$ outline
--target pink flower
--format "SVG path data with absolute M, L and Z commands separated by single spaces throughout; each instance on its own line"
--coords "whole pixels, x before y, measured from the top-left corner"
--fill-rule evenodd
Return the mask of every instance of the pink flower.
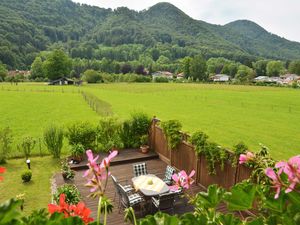
M 254 154 L 250 152 L 245 153 L 247 154 L 241 154 L 239 158 L 239 164 L 244 164 L 248 162 L 253 160 L 254 156 Z
M 300 156 L 294 156 L 287 161 L 289 162 L 282 161 L 276 164 L 275 167 L 279 169 L 278 173 L 279 175 L 283 173 L 285 173 L 288 177 L 289 184 L 288 187 L 285 192 L 288 193 L 295 189 L 295 186 L 300 183 Z
M 282 183 L 279 177 L 274 171 L 272 168 L 267 168 L 265 171 L 266 174 L 272 181 L 273 186 L 272 187 L 276 189 L 276 192 L 275 199 L 278 199 L 280 192 L 281 191 Z
M 112 151 L 109 155 L 109 156 L 103 159 L 100 166 L 102 168 L 108 168 L 110 165 L 110 161 L 111 163 L 112 159 L 118 155 L 118 151 L 114 150 L 116 151 Z
M 88 163 L 89 169 L 85 172 L 83 176 L 86 177 L 90 177 L 88 178 L 88 182 L 85 186 L 90 187 L 90 192 L 95 194 L 91 195 L 93 196 L 98 195 L 103 195 L 105 191 L 107 183 L 107 180 L 110 175 L 109 168 L 111 160 L 119 153 L 116 151 L 111 152 L 108 157 L 104 158 L 100 164 L 100 165 L 96 162 L 99 156 L 98 156 L 94 158 L 93 154 L 91 150 L 87 150 L 86 152 L 88 159 Z
M 176 183 L 172 186 L 170 186 L 170 190 L 172 191 L 176 191 L 182 189 L 189 189 L 190 187 L 194 182 L 195 181 L 191 178 L 194 176 L 195 172 L 195 170 L 191 171 L 190 175 L 187 175 L 186 171 L 182 170 L 177 174 L 173 174 L 172 178 L 175 182 Z

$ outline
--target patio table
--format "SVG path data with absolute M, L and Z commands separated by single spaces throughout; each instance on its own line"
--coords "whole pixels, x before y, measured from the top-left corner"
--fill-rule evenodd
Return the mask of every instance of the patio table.
M 133 185 L 136 190 L 136 191 L 140 191 L 141 193 L 147 197 L 157 196 L 157 195 L 169 192 L 169 187 L 165 184 L 163 180 L 152 174 L 147 174 L 149 175 L 143 175 L 136 177 L 132 178 Z

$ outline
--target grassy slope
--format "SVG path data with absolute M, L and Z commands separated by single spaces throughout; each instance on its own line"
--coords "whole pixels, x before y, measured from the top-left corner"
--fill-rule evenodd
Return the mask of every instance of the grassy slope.
M 226 147 L 231 147 L 239 141 L 243 141 L 254 150 L 259 148 L 259 142 L 267 145 L 271 150 L 273 157 L 278 158 L 286 158 L 299 152 L 300 142 L 300 135 L 299 131 L 300 123 L 300 94 L 299 90 L 280 88 L 256 87 L 217 85 L 187 84 L 109 84 L 89 87 L 85 87 L 87 90 L 92 92 L 102 99 L 111 103 L 113 111 L 122 117 L 128 117 L 129 113 L 135 110 L 142 110 L 151 115 L 156 115 L 161 119 L 165 120 L 170 119 L 177 119 L 182 122 L 185 130 L 191 132 L 200 129 L 207 133 L 212 140 Z
M 17 86 L 3 85 L 0 87 L 0 127 L 4 126 L 8 126 L 13 130 L 13 134 L 15 138 L 14 143 L 14 147 L 12 152 L 12 156 L 17 155 L 16 145 L 20 140 L 21 137 L 25 135 L 30 135 L 36 138 L 42 137 L 43 133 L 43 130 L 48 124 L 53 123 L 64 125 L 77 120 L 91 120 L 95 121 L 99 118 L 97 114 L 89 108 L 87 104 L 82 97 L 74 87 L 69 88 L 65 87 L 64 89 L 57 87 L 56 88 L 44 86 L 30 85 L 21 85 Z M 38 152 L 37 144 L 33 153 Z M 56 92 L 45 92 L 45 90 L 51 90 Z M 1 89 L 3 87 L 12 91 L 9 91 Z M 64 151 L 66 151 L 67 145 L 64 146 Z M 41 90 L 39 91 L 33 91 L 35 90 Z
M 59 171 L 60 162 L 50 157 L 44 157 L 42 158 L 31 158 L 32 177 L 32 181 L 26 184 L 23 183 L 21 179 L 21 174 L 23 170 L 27 168 L 27 166 L 24 159 L 19 159 L 9 160 L 7 164 L 3 165 L 7 170 L 4 175 L 4 181 L 0 183 L 0 202 L 3 202 L 7 200 L 16 196 L 16 195 L 25 193 L 25 206 L 24 210 L 26 214 L 30 213 L 32 210 L 42 208 L 47 208 L 47 204 L 51 202 L 50 179 L 55 171 Z

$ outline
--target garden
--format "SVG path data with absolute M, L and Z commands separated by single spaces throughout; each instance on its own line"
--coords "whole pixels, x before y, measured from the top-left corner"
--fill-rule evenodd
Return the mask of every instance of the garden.
M 223 147 L 210 139 L 208 135 L 202 131 L 196 131 L 191 136 L 182 132 L 182 124 L 177 120 L 160 121 L 156 118 L 152 119 L 145 114 L 136 112 L 128 120 L 122 120 L 116 117 L 107 117 L 102 119 L 96 124 L 89 122 L 77 122 L 64 127 L 52 124 L 43 131 L 43 141 L 52 157 L 44 156 L 43 160 L 31 157 L 31 151 L 36 143 L 35 139 L 31 137 L 24 137 L 18 147 L 23 154 L 23 160 L 7 160 L 5 153 L 9 151 L 11 144 L 11 138 L 9 130 L 2 130 L 0 139 L 2 154 L 1 162 L 6 164 L 1 165 L 1 182 L 0 187 L 8 193 L 4 198 L 9 198 L 9 193 L 18 195 L 0 205 L 0 224 L 92 224 L 109 224 L 107 215 L 117 210 L 112 202 L 106 195 L 112 187 L 108 185 L 113 167 L 112 162 L 117 158 L 124 148 L 137 148 L 143 145 L 147 144 L 160 156 L 161 160 L 167 161 L 175 170 L 171 177 L 170 191 L 178 191 L 194 206 L 194 210 L 188 213 L 176 214 L 160 212 L 137 217 L 135 207 L 125 207 L 125 220 L 134 224 L 146 225 L 165 224 L 175 225 L 179 224 L 266 225 L 280 224 L 287 225 L 296 225 L 300 223 L 300 156 L 295 156 L 287 160 L 276 162 L 270 155 L 268 148 L 262 145 L 259 151 L 253 152 L 242 142 L 236 144 L 232 150 Z M 87 160 L 87 169 L 84 173 L 86 180 L 86 187 L 97 204 L 97 217 L 91 217 L 91 209 L 84 203 L 79 189 L 72 182 L 77 175 L 71 168 L 72 164 L 79 164 L 83 159 Z M 234 183 L 230 187 L 219 183 L 229 164 L 233 168 L 246 168 L 251 172 L 247 178 Z M 53 172 L 59 170 L 59 162 L 61 162 L 61 175 L 67 183 L 59 187 L 51 188 L 54 192 L 50 196 L 50 180 L 46 178 Z M 206 172 L 206 176 L 214 176 L 219 179 L 215 182 L 207 183 L 205 190 L 194 193 L 192 187 L 202 182 L 202 170 Z M 65 139 L 70 147 L 67 158 L 60 153 Z M 26 170 L 20 174 L 21 163 L 25 164 L 26 159 L 31 159 Z M 106 152 L 106 156 L 99 162 L 99 152 Z M 226 211 L 219 211 L 219 205 L 226 205 Z M 181 163 L 188 159 L 190 163 Z M 199 162 L 205 166 L 199 168 Z M 37 190 L 44 189 L 42 194 Z M 52 198 L 52 203 L 48 204 L 51 200 L 47 197 Z M 24 195 L 23 190 L 29 192 Z M 190 150 L 184 150 L 187 146 Z

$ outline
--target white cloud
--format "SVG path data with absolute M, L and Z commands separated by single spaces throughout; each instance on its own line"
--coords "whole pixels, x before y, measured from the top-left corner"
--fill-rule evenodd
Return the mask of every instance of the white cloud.
M 216 24 L 225 24 L 232 21 L 240 19 L 246 19 L 254 21 L 269 31 L 273 33 L 291 40 L 300 41 L 300 29 L 298 29 L 298 23 L 300 20 L 300 1 L 296 0 L 284 0 L 286 1 L 278 0 L 184 0 L 170 0 L 166 2 L 172 3 L 193 18 Z M 90 4 L 105 8 L 114 8 L 122 6 L 126 6 L 131 9 L 142 10 L 147 8 L 161 1 L 155 0 L 79 0 L 72 0 L 75 2 Z

